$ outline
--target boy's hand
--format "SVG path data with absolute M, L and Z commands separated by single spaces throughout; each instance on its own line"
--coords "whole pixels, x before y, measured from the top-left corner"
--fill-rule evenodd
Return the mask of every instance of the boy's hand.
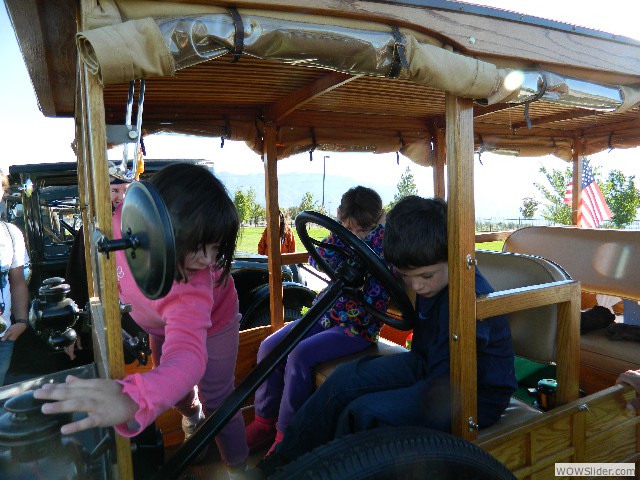
M 134 401 L 126 394 L 122 393 L 122 386 L 113 380 L 103 379 L 80 379 L 71 375 L 66 378 L 65 383 L 55 384 L 45 384 L 39 389 L 34 391 L 34 399 L 55 400 L 54 402 L 42 404 L 42 413 L 49 414 L 80 412 L 85 412 L 88 416 L 83 419 L 61 426 L 61 434 L 70 434 L 96 427 L 114 426 L 133 419 L 138 408 Z

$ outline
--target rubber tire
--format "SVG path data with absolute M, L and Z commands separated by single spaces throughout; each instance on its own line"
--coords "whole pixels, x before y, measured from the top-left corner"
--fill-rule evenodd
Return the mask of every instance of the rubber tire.
M 398 479 L 407 480 L 427 479 L 432 480 L 512 480 L 516 478 L 506 467 L 483 449 L 458 437 L 442 432 L 416 427 L 395 427 L 375 429 L 339 438 L 319 447 L 288 464 L 268 479 L 272 480 L 301 479 L 334 480 L 394 480 Z
M 247 323 L 241 323 L 241 330 L 245 330 L 262 326 L 269 326 L 271 322 L 270 306 L 267 303 L 266 307 L 254 312 Z M 303 306 L 284 307 L 284 323 L 300 319 L 303 315 L 301 312 Z

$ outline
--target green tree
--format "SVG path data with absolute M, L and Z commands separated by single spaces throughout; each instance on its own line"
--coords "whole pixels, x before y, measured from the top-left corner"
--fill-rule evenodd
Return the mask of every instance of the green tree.
M 251 186 L 246 193 L 246 199 L 249 219 L 256 225 L 265 217 L 265 208 L 261 204 L 257 202 L 255 189 Z
M 624 228 L 635 220 L 637 211 L 640 206 L 640 196 L 635 186 L 635 176 L 626 177 L 620 170 L 612 170 L 609 174 L 607 179 L 601 187 L 602 192 L 612 213 L 611 226 L 618 228 Z
M 572 177 L 571 168 L 567 168 L 564 172 L 554 169 L 550 173 L 545 167 L 541 167 L 540 172 L 544 174 L 552 189 L 547 188 L 546 186 L 536 182 L 534 186 L 540 191 L 544 198 L 548 203 L 544 205 L 544 209 L 542 213 L 543 218 L 556 223 L 570 225 L 571 223 L 571 210 L 570 206 L 564 203 L 564 197 L 568 184 Z
M 523 197 L 523 203 L 521 207 L 520 206 L 520 211 L 524 219 L 530 219 L 534 217 L 537 208 L 540 202 L 532 197 Z
M 297 210 L 296 215 L 301 211 L 306 210 L 318 210 L 319 208 L 318 201 L 315 200 L 312 193 L 306 192 L 303 196 L 301 202 L 298 207 L 298 212 Z
M 407 196 L 414 195 L 418 195 L 418 189 L 415 183 L 413 175 L 409 167 L 407 166 L 406 170 L 401 176 L 399 181 L 397 185 L 397 192 L 394 196 L 393 201 L 387 206 L 387 210 L 391 209 L 397 203 L 403 198 Z
M 611 171 L 606 181 L 602 183 L 599 179 L 598 173 L 594 168 L 594 177 L 612 213 L 612 218 L 609 225 L 618 228 L 623 228 L 629 224 L 635 219 L 637 210 L 640 206 L 640 196 L 635 186 L 634 176 L 627 177 L 621 172 L 617 170 Z M 564 197 L 568 184 L 572 177 L 571 168 L 567 168 L 564 172 L 554 169 L 550 173 L 543 167 L 539 170 L 544 174 L 552 188 L 550 189 L 537 183 L 534 184 L 548 202 L 543 213 L 544 218 L 559 224 L 571 224 L 571 210 L 569 205 L 564 204 Z
M 246 196 L 242 190 L 238 188 L 234 195 L 234 205 L 236 209 L 241 223 L 246 223 L 249 219 L 249 207 Z

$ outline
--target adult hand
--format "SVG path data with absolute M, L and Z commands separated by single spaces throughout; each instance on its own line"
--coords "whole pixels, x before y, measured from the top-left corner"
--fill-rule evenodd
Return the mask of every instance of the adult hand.
M 10 325 L 3 337 L 0 337 L 0 341 L 5 341 L 9 340 L 16 341 L 21 334 L 26 330 L 27 326 L 25 323 L 14 323 Z
M 80 412 L 84 412 L 89 416 L 62 426 L 61 434 L 70 434 L 96 427 L 113 426 L 133 420 L 138 407 L 128 394 L 122 393 L 122 386 L 114 380 L 104 379 L 82 379 L 69 375 L 64 383 L 56 384 L 45 384 L 39 389 L 34 391 L 34 398 L 49 400 L 55 400 L 55 402 L 42 404 L 42 413 L 49 414 Z
M 616 384 L 626 384 L 630 385 L 635 388 L 636 392 L 640 395 L 640 370 L 629 370 L 619 375 Z M 640 409 L 640 399 L 636 397 L 631 402 L 636 409 Z

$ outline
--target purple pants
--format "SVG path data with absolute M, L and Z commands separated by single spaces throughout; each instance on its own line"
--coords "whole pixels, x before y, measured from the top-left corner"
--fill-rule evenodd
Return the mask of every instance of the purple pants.
M 257 390 L 255 396 L 255 414 L 263 418 L 278 418 L 277 427 L 279 431 L 283 432 L 296 412 L 313 392 L 314 388 L 313 367 L 323 362 L 361 351 L 368 347 L 372 343 L 358 335 L 352 337 L 346 334 L 343 327 L 333 327 L 325 330 L 318 322 L 305 337 Z M 292 322 L 265 339 L 260 345 L 257 358 L 259 362 L 279 343 L 296 322 Z
M 202 403 L 207 416 L 220 406 L 234 388 L 235 369 L 239 340 L 238 323 L 230 322 L 224 328 L 207 338 L 207 348 L 208 358 L 204 376 L 192 390 L 173 407 L 184 416 L 196 415 L 198 403 Z M 244 420 L 239 410 L 218 434 L 215 438 L 221 457 L 226 465 L 234 466 L 246 461 L 249 452 L 247 447 Z M 164 339 L 158 337 L 150 336 L 153 360 L 155 365 L 159 364 L 161 348 Z

